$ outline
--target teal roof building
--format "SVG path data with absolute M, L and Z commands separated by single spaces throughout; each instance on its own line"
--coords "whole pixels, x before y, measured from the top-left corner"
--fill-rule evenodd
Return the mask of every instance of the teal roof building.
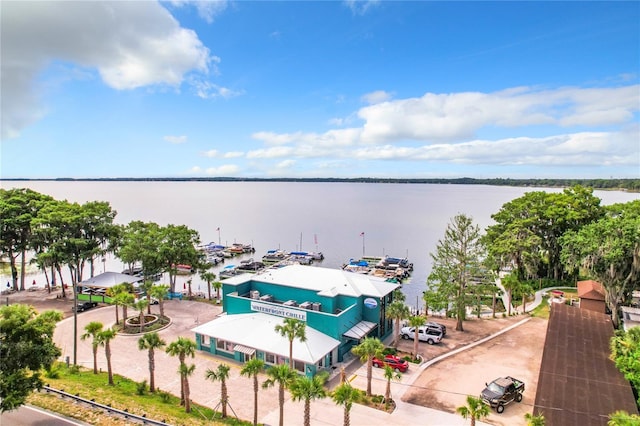
M 322 370 L 330 370 L 343 360 L 346 354 L 365 337 L 376 337 L 383 340 L 392 334 L 392 321 L 386 317 L 386 309 L 393 300 L 393 292 L 400 284 L 387 282 L 382 278 L 335 269 L 296 265 L 290 265 L 279 268 L 268 269 L 256 274 L 242 274 L 222 281 L 223 315 L 216 319 L 193 329 L 199 349 L 217 355 L 244 362 L 253 357 L 261 358 L 268 366 L 289 362 L 289 341 L 274 330 L 277 324 L 282 324 L 285 318 L 294 318 L 306 323 L 306 342 L 295 340 L 293 344 L 293 354 L 294 368 L 301 373 L 311 376 Z

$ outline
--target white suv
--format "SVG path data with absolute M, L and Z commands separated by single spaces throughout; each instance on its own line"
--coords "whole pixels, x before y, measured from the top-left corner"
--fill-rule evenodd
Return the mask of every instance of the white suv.
M 423 341 L 431 345 L 437 343 L 441 342 L 443 336 L 442 332 L 440 332 L 429 327 L 421 326 L 418 330 L 418 340 Z M 415 339 L 415 327 L 403 327 L 400 333 L 403 339 Z

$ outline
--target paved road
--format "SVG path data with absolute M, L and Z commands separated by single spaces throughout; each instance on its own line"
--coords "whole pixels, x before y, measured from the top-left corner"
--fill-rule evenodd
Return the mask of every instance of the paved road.
M 81 426 L 85 424 L 59 416 L 59 415 L 42 410 L 41 409 L 29 406 L 23 406 L 18 409 L 0 414 L 0 425 L 5 426 Z

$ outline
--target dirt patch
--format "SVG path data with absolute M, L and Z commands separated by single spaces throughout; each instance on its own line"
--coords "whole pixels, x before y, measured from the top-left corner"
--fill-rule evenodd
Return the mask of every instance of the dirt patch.
M 527 322 L 504 333 L 486 342 L 447 358 L 425 369 L 401 399 L 406 402 L 453 413 L 456 408 L 466 404 L 466 395 L 478 396 L 486 382 L 498 377 L 510 375 L 524 381 L 526 385 L 522 403 L 514 403 L 507 406 L 503 414 L 498 414 L 492 410 L 490 416 L 482 421 L 496 425 L 525 425 L 524 414 L 532 411 L 535 397 L 547 325 L 547 321 L 539 318 L 531 318 Z M 432 359 L 441 354 L 476 341 L 518 322 L 527 317 L 520 316 L 503 319 L 479 320 L 475 319 L 464 323 L 465 332 L 455 332 L 455 321 L 450 332 L 448 322 L 438 321 L 447 324 L 447 336 L 442 344 L 423 348 L 427 359 Z
M 2 304 L 18 304 L 16 303 L 31 305 L 39 312 L 52 309 L 58 310 L 62 312 L 64 317 L 72 315 L 73 298 L 71 290 L 67 288 L 67 298 L 62 298 L 62 290 L 58 286 L 58 289 L 50 293 L 45 289 L 41 289 L 34 291 L 22 291 L 6 295 L 2 295 Z

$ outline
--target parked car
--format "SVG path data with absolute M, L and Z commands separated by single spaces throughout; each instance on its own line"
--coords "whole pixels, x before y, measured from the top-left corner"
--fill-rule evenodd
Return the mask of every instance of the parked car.
M 443 337 L 446 336 L 446 326 L 443 324 L 435 322 L 428 322 L 424 325 L 426 326 L 433 329 L 438 330 L 442 332 Z
M 151 297 L 149 300 L 149 304 L 154 305 L 155 305 L 159 304 L 159 300 L 154 297 Z M 146 300 L 148 299 L 147 296 L 142 296 L 136 301 Z
M 423 341 L 431 345 L 441 342 L 443 335 L 441 330 L 425 326 L 423 326 L 418 328 L 418 340 Z M 415 327 L 403 327 L 400 333 L 403 339 L 415 339 Z
M 486 383 L 486 388 L 482 391 L 480 396 L 483 401 L 488 404 L 498 412 L 496 413 L 502 413 L 506 405 L 514 401 L 518 402 L 522 402 L 522 394 L 525 389 L 525 385 L 523 381 L 514 378 L 510 376 L 498 378 L 489 383 Z
M 92 302 L 86 301 L 80 302 L 81 301 L 77 302 L 77 312 L 82 312 L 97 306 L 99 304 L 96 302 Z M 71 310 L 74 311 L 76 307 L 74 305 Z
M 389 366 L 395 370 L 403 373 L 407 371 L 409 366 L 407 361 L 394 355 L 386 355 L 382 360 L 378 358 L 374 357 L 372 362 L 374 367 L 381 368 L 385 365 Z

